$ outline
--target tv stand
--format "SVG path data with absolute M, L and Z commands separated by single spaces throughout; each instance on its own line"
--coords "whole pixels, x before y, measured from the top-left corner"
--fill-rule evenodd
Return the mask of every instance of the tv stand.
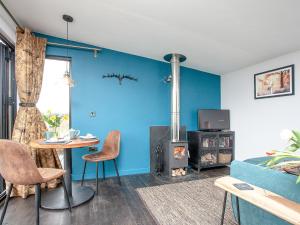
M 201 169 L 208 168 L 224 166 L 230 165 L 231 162 L 234 158 L 234 149 L 235 137 L 233 131 L 188 131 L 187 135 L 188 135 L 189 152 L 190 154 L 189 163 L 192 167 L 197 169 L 199 173 Z

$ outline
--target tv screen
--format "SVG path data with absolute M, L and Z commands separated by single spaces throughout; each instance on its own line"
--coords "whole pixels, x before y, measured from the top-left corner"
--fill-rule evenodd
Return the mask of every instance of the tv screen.
M 198 110 L 198 129 L 201 130 L 229 130 L 230 128 L 230 115 L 229 110 L 214 110 L 206 109 L 204 110 Z

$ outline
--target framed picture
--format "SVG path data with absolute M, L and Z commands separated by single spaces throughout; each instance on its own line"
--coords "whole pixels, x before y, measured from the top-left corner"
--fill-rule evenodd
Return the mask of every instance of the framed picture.
M 287 66 L 271 70 L 255 74 L 254 77 L 254 85 L 255 91 L 254 93 L 255 99 L 274 97 L 277 97 L 289 95 L 294 95 L 294 65 L 291 65 Z

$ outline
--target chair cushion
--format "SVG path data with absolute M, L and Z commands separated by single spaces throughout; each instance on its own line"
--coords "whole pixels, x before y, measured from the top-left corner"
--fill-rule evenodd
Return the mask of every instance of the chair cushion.
M 91 154 L 84 155 L 82 158 L 87 161 L 93 162 L 97 162 L 102 161 L 111 160 L 116 158 L 116 155 L 111 153 L 103 152 L 104 151 L 100 152 L 99 152 Z
M 65 173 L 65 170 L 61 169 L 49 168 L 38 168 L 38 170 L 40 173 L 42 177 L 44 182 L 47 182 L 52 180 L 58 178 L 62 177 Z

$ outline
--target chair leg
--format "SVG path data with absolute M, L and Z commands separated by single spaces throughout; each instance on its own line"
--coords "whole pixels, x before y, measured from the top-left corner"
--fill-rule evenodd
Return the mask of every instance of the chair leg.
M 41 207 L 41 197 L 42 199 L 41 190 L 41 183 L 38 188 L 38 192 L 39 200 L 38 205 L 40 209 Z
M 84 166 L 83 174 L 82 174 L 81 187 L 83 185 L 85 174 L 86 167 L 87 161 L 85 161 Z
M 224 219 L 226 207 L 227 195 L 227 191 L 225 191 L 224 199 L 223 204 L 222 212 L 221 221 L 220 225 L 223 225 L 224 223 Z
M 39 225 L 39 210 L 41 202 L 41 189 L 40 184 L 36 184 L 35 187 L 35 202 L 36 218 L 36 225 Z
M 105 180 L 105 162 L 103 160 L 102 164 L 103 174 L 103 180 Z
M 242 224 L 241 223 L 240 216 L 239 200 L 239 199 L 236 195 L 236 201 L 237 209 L 237 213 L 238 225 Z
M 9 184 L 8 189 L 6 196 L 4 207 L 1 215 L 0 225 L 2 225 L 6 212 L 9 200 L 10 200 L 11 191 L 12 191 L 13 184 Z
M 100 163 L 96 162 L 96 195 L 98 195 L 98 164 Z
M 64 193 L 67 198 L 68 205 L 69 207 L 69 211 L 72 212 L 72 211 L 71 207 L 72 209 L 71 205 L 69 195 L 67 191 L 64 179 L 64 177 L 62 177 L 62 186 L 63 184 Z
M 118 170 L 117 166 L 116 159 L 113 159 L 115 168 L 117 174 L 119 185 L 121 185 L 121 182 Z

